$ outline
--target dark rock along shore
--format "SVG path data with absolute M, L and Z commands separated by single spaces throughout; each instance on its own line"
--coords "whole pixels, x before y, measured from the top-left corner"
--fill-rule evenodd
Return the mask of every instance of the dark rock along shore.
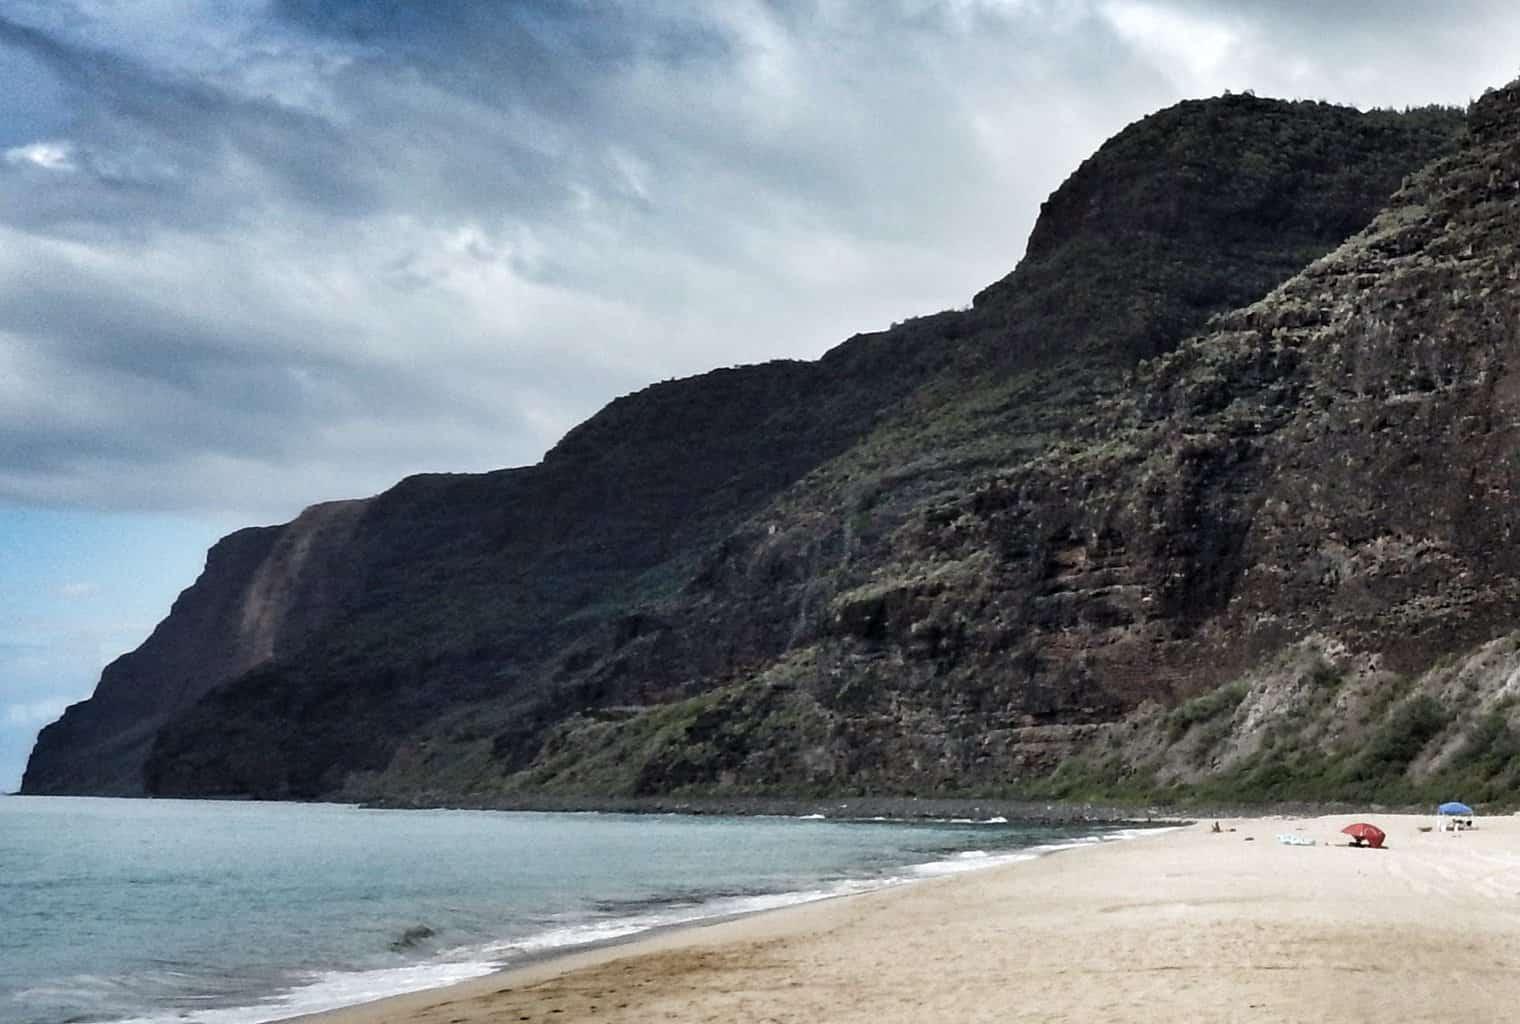
M 1418 799 L 1459 782 L 1473 798 L 1498 799 L 1520 776 L 1508 678 L 1520 667 L 1515 522 L 1520 193 L 1520 93 L 1510 85 L 1459 111 L 1370 112 L 1236 96 L 1184 103 L 1136 123 L 1105 144 L 1046 202 L 1019 267 L 958 310 L 850 339 L 815 362 L 778 362 L 659 384 L 616 401 L 567 435 L 539 465 L 478 476 L 416 476 L 373 498 L 314 507 L 286 526 L 239 531 L 213 547 L 204 573 L 144 645 L 107 668 L 96 694 L 42 733 L 22 791 L 496 804 L 619 797 L 853 794 L 1144 800 Z

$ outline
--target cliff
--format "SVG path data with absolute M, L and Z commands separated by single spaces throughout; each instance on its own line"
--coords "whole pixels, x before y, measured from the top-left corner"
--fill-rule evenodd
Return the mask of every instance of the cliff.
M 809 792 L 1096 793 L 1234 784 L 1255 792 L 1272 760 L 1258 709 L 1311 676 L 1355 680 L 1367 735 L 1423 697 L 1445 709 L 1414 752 L 1354 781 L 1326 769 L 1288 776 L 1305 789 L 1404 784 L 1445 770 L 1426 747 L 1463 750 L 1478 721 L 1451 701 L 1431 666 L 1488 651 L 1513 623 L 1511 386 L 1517 217 L 1512 88 L 1475 106 L 1470 138 L 1453 112 L 1375 113 L 1239 97 L 1185 103 L 1130 126 L 1083 164 L 1044 206 L 1021 265 L 968 308 L 850 339 L 815 363 L 775 363 L 660 384 L 618 401 L 572 432 L 537 466 L 479 476 L 413 477 L 380 496 L 223 541 L 157 632 L 40 739 L 22 790 L 482 802 L 522 793 Z M 1330 726 L 1304 740 L 1327 765 L 1351 762 Z
M 158 729 L 175 714 L 184 711 L 211 690 L 272 659 L 299 649 L 306 639 L 349 606 L 362 585 L 362 575 L 351 561 L 355 528 L 366 506 L 361 500 L 315 505 L 283 528 L 246 528 L 223 539 L 210 550 L 202 576 L 176 600 L 169 615 L 140 647 L 107 666 L 92 698 L 69 707 L 63 717 L 43 730 L 34 749 L 21 791 L 42 794 L 79 793 L 131 795 L 140 793 L 143 763 Z

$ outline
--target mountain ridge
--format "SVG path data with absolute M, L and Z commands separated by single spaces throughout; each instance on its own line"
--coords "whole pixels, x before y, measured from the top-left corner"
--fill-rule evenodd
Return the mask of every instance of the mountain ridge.
M 340 545 L 349 582 L 303 619 L 295 650 L 209 683 L 193 701 L 158 709 L 142 757 L 144 790 L 167 795 L 345 796 L 441 803 L 521 792 L 658 793 L 690 789 L 921 792 L 1040 788 L 1110 724 L 1205 693 L 1300 637 L 1234 646 L 1211 642 L 1250 568 L 1241 554 L 1253 540 L 1224 479 L 1254 502 L 1248 435 L 1210 425 L 1225 441 L 1166 437 L 1145 418 L 1214 416 L 1266 374 L 1245 355 L 1225 373 L 1186 367 L 1177 347 L 1208 318 L 1254 300 L 1367 221 L 1407 175 L 1452 143 L 1459 126 L 1451 113 L 1366 114 L 1320 105 L 1232 97 L 1183 104 L 1126 128 L 1047 201 L 1021 266 L 962 311 L 929 316 L 845 342 L 816 362 L 767 364 L 654 386 L 619 400 L 562 439 L 538 466 L 468 478 L 415 477 L 354 508 L 356 543 Z M 81 791 L 62 766 L 79 759 L 88 704 L 40 738 L 23 792 Z M 1091 514 L 1117 479 L 1160 452 L 1158 496 L 1126 514 Z M 1475 107 L 1475 145 L 1498 145 L 1512 96 Z M 517 499 L 552 514 L 522 515 Z

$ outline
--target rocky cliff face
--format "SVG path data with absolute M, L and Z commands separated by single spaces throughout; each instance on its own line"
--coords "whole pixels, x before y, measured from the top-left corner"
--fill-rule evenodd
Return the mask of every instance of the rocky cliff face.
M 28 765 L 22 792 L 45 794 L 69 793 L 140 794 L 143 763 L 158 729 L 174 715 L 185 710 L 212 689 L 278 657 L 299 650 L 308 638 L 348 608 L 362 587 L 363 568 L 352 561 L 355 529 L 366 507 L 362 500 L 315 505 L 283 528 L 248 528 L 226 537 L 209 551 L 203 575 L 177 599 L 170 613 L 141 647 L 108 665 L 92 698 L 69 708 L 63 717 L 43 730 Z
M 140 791 L 173 794 L 487 801 L 511 793 L 726 791 L 1056 792 L 1191 785 L 1260 767 L 1259 729 L 1219 725 L 1237 688 L 1281 686 L 1267 668 L 1316 643 L 1344 677 L 1413 680 L 1436 660 L 1506 633 L 1519 601 L 1508 552 L 1515 449 L 1511 426 L 1517 212 L 1513 90 L 1499 91 L 1474 109 L 1471 140 L 1421 173 L 1413 172 L 1456 145 L 1462 120 L 1451 112 L 1374 113 L 1236 97 L 1180 105 L 1129 127 L 1084 164 L 1045 206 L 1021 266 L 962 310 L 849 340 L 816 363 L 777 363 L 662 384 L 616 402 L 567 436 L 538 466 L 475 477 L 421 477 L 302 525 L 236 534 L 214 549 L 205 574 L 143 648 L 109 668 L 96 695 L 43 734 L 24 792 Z M 1210 756 L 1173 757 L 1211 728 Z

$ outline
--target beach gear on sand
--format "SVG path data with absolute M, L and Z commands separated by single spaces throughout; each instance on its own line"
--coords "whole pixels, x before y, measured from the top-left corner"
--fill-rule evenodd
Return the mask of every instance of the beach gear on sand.
M 1277 841 L 1285 845 L 1298 846 L 1312 846 L 1316 845 L 1316 841 L 1311 838 L 1290 833 L 1277 834 Z
M 1474 815 L 1473 809 L 1467 804 L 1457 801 L 1450 801 L 1437 806 L 1437 830 L 1443 832 L 1458 833 L 1461 829 L 1473 827 L 1472 819 Z
M 1374 825 L 1359 822 L 1344 827 L 1341 832 L 1352 837 L 1352 846 L 1362 846 L 1364 843 L 1371 848 L 1381 848 L 1386 838 L 1385 832 Z

